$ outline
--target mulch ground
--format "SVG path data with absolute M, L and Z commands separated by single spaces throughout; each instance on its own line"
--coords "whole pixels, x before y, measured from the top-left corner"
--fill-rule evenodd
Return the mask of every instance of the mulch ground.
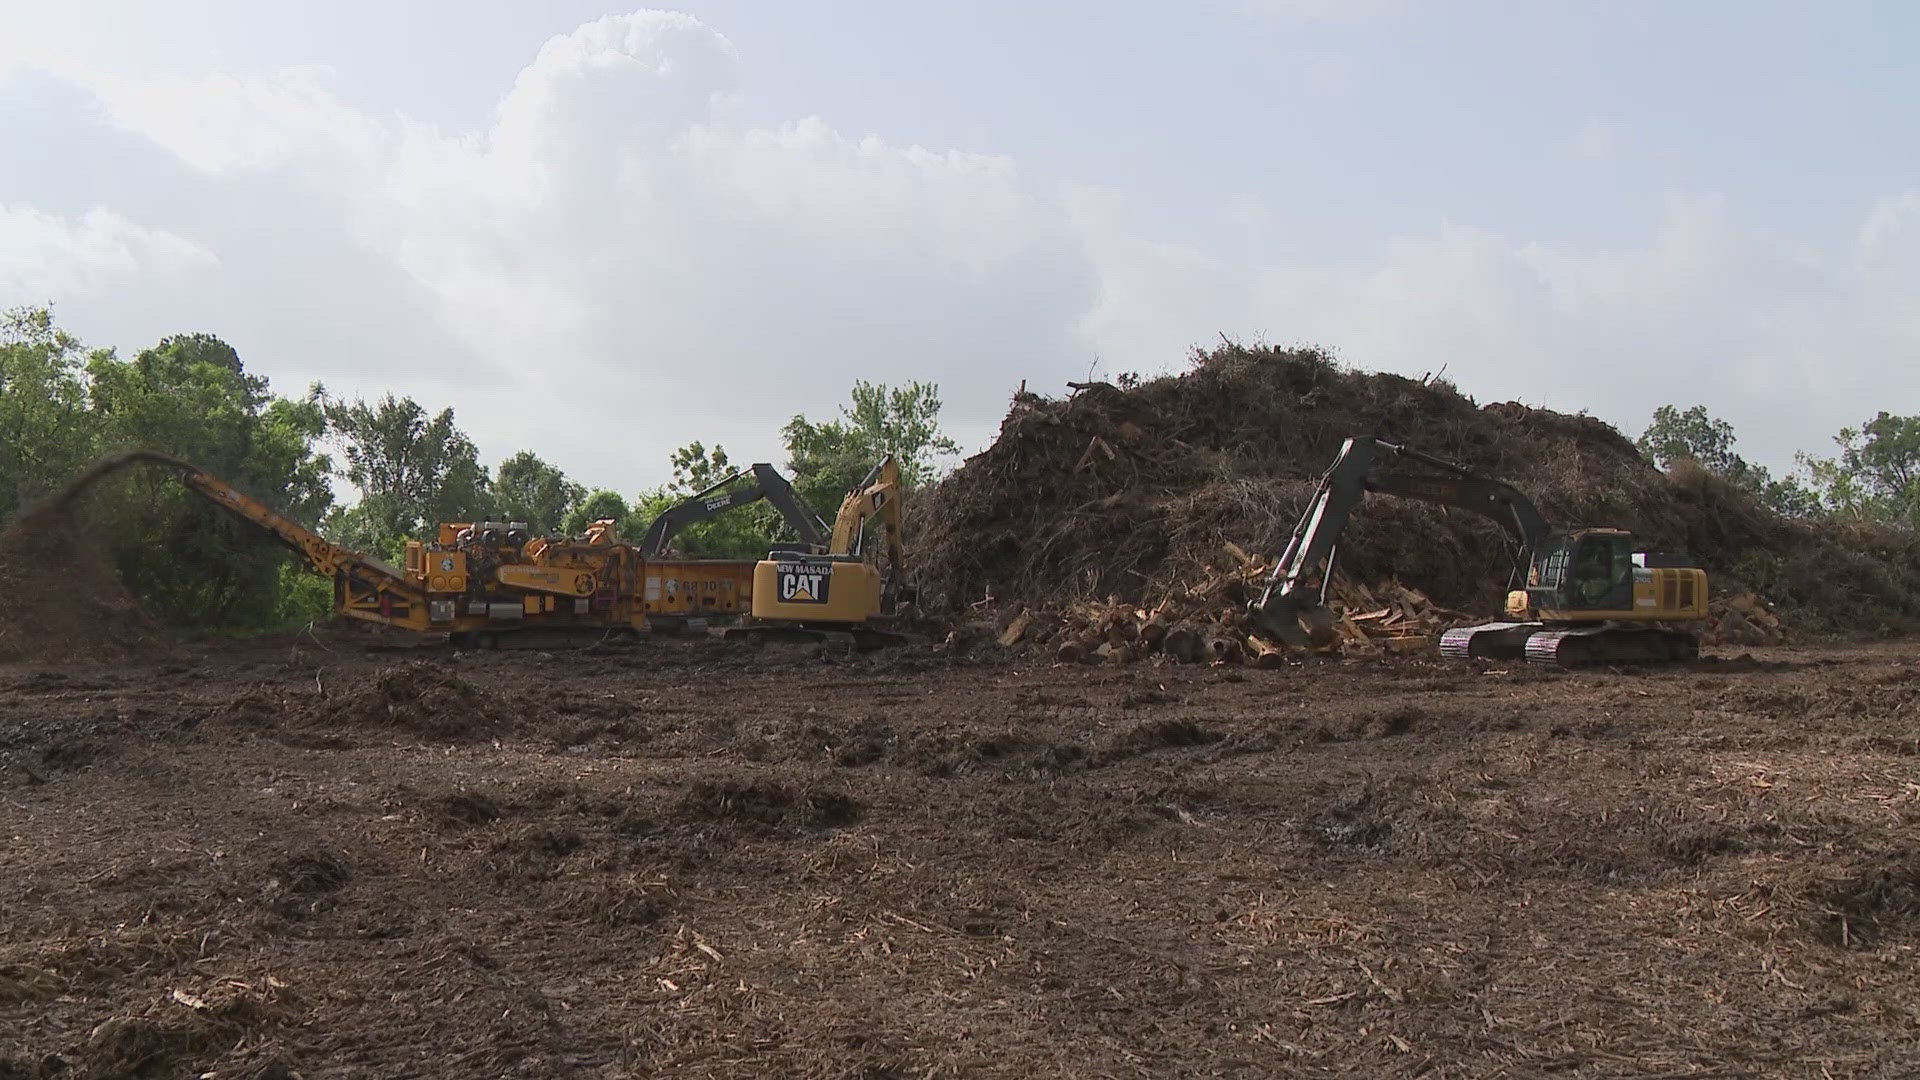
M 602 654 L 370 653 L 346 636 L 107 666 L 0 666 L 0 1077 L 1230 1076 L 1627 1077 L 1914 1076 L 1920 1065 L 1920 673 L 1909 645 L 1726 654 L 1679 670 L 1571 673 L 1452 665 L 1414 658 L 1311 662 L 1270 671 L 1182 666 L 1057 667 L 662 643 Z

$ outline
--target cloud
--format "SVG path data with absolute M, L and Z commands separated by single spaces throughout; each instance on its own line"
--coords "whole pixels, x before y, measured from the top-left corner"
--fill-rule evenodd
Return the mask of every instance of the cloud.
M 1305 252 L 1258 188 L 1193 210 L 1257 242 L 1205 244 L 1145 227 L 1125 191 L 1106 185 L 1039 186 L 1010 157 L 844 132 L 824 117 L 749 120 L 737 49 L 692 16 L 642 12 L 596 20 L 546 42 L 500 94 L 486 122 L 456 131 L 348 105 L 325 68 L 137 80 L 69 68 L 38 81 L 0 81 L 0 143 L 41 151 L 0 171 L 0 287 L 9 302 L 57 301 L 63 322 L 91 342 L 137 347 L 188 329 L 221 333 L 285 393 L 320 378 L 337 392 L 411 394 L 430 406 L 451 405 L 491 459 L 531 447 L 587 482 L 630 489 L 662 479 L 670 448 L 695 439 L 725 442 L 737 460 L 778 459 L 778 429 L 791 414 L 832 415 L 853 379 L 940 382 L 951 428 L 984 440 L 1020 381 L 1045 390 L 1090 372 L 1167 371 L 1218 336 L 1333 345 L 1349 363 L 1417 375 L 1442 369 L 1480 400 L 1515 398 L 1640 426 L 1656 405 L 1704 403 L 1734 423 L 1751 455 L 1776 465 L 1918 387 L 1904 360 L 1920 343 L 1920 191 L 1897 192 L 1863 210 L 1847 234 L 1788 245 L 1717 194 L 1677 194 L 1648 209 L 1642 234 L 1599 246 L 1517 234 L 1494 223 L 1451 221 L 1391 238 L 1360 232 L 1344 252 Z M 1568 148 L 1604 151 L 1618 133 L 1590 126 Z M 1277 5 L 1300 16 L 1331 5 Z
M 1628 134 L 1626 126 L 1619 122 L 1590 116 L 1566 141 L 1564 149 L 1569 156 L 1577 160 L 1598 163 L 1611 161 L 1620 156 L 1627 146 Z
M 1920 309 L 1913 286 L 1920 272 L 1920 198 L 1907 192 L 1868 211 L 1857 234 L 1813 251 L 1795 248 L 1744 225 L 1724 197 L 1671 195 L 1645 238 L 1602 249 L 1530 240 L 1460 223 L 1443 223 L 1429 234 L 1395 238 L 1366 254 L 1338 262 L 1272 261 L 1243 267 L 1182 245 L 1142 243 L 1117 214 L 1082 219 L 1094 233 L 1103 289 L 1086 327 L 1117 366 L 1153 365 L 1152 354 L 1176 342 L 1226 334 L 1244 339 L 1327 344 L 1354 365 L 1416 376 L 1442 371 L 1481 401 L 1515 399 L 1568 411 L 1587 410 L 1635 434 L 1658 404 L 1704 404 L 1734 424 L 1748 455 L 1785 470 L 1798 449 L 1824 450 L 1832 432 L 1920 389 L 1920 374 L 1898 360 L 1920 352 Z
M 249 339 L 241 351 L 287 391 L 320 377 L 340 391 L 417 393 L 428 404 L 450 403 L 491 455 L 531 446 L 593 482 L 627 485 L 660 478 L 669 449 L 694 439 L 727 441 L 740 459 L 777 454 L 779 428 L 791 414 L 831 415 L 854 378 L 940 381 L 954 423 L 983 428 L 1022 377 L 1051 385 L 1075 373 L 1088 351 L 1074 329 L 1095 288 L 1087 254 L 1057 200 L 1033 191 L 1009 158 L 850 136 L 815 117 L 762 126 L 741 118 L 738 57 L 728 40 L 688 15 L 642 12 L 596 20 L 547 42 L 503 94 L 485 128 L 453 132 L 346 106 L 323 69 L 143 82 L 87 77 L 108 122 L 77 125 L 94 142 L 134 136 L 188 170 L 173 198 L 149 212 L 217 254 L 227 278 L 191 305 L 148 312 L 147 338 L 177 330 L 169 316 Z M 68 316 L 95 305 L 129 304 L 75 278 L 58 290 Z M 110 206 L 139 200 L 137 179 L 101 196 Z
M 132 283 L 175 284 L 218 268 L 219 260 L 210 249 L 187 239 L 137 225 L 109 210 L 96 208 L 73 220 L 26 207 L 0 204 L 0 295 L 26 303 L 45 302 L 59 296 L 98 293 Z

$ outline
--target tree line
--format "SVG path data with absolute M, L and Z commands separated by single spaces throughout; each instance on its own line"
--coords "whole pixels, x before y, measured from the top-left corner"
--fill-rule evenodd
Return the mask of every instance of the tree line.
M 582 535 L 593 521 L 611 520 L 618 535 L 637 540 L 654 517 L 687 496 L 722 482 L 737 469 L 723 446 L 691 442 L 672 452 L 668 482 L 633 494 L 585 488 L 530 450 L 519 451 L 489 469 L 449 408 L 434 413 L 409 397 L 343 400 L 316 383 L 301 397 L 278 396 L 227 344 L 211 334 L 172 335 L 124 360 L 111 349 L 90 349 L 59 327 L 45 307 L 0 312 L 0 523 L 52 492 L 100 456 L 137 447 L 172 454 L 229 480 L 274 509 L 349 547 L 395 559 L 408 538 L 428 537 L 441 521 L 523 520 L 538 534 Z M 90 500 L 89 529 L 111 556 L 130 588 L 164 621 L 186 628 L 252 631 L 296 624 L 326 613 L 330 585 L 294 565 L 250 528 L 190 493 L 161 470 L 133 470 L 111 477 Z M 1663 405 L 1637 441 L 1641 452 L 1662 469 L 1688 459 L 1783 516 L 1920 528 L 1920 417 L 1883 413 L 1837 433 L 1832 457 L 1798 454 L 1794 473 L 1781 477 L 1739 455 L 1733 427 L 1704 408 Z M 801 499 L 829 520 L 843 496 L 885 452 L 897 455 L 909 486 L 927 484 L 960 448 L 940 431 L 938 387 L 919 383 L 893 387 L 859 381 L 835 418 L 819 422 L 797 415 L 782 429 L 786 471 Z M 687 553 L 714 558 L 758 558 L 775 542 L 793 539 L 777 512 L 761 503 L 688 528 L 675 541 Z M 336 476 L 358 495 L 349 505 L 335 503 Z
M 1800 519 L 1862 522 L 1911 530 L 1920 529 L 1920 416 L 1904 416 L 1881 411 L 1857 427 L 1844 427 L 1832 438 L 1839 452 L 1827 457 L 1797 452 L 1794 473 L 1776 478 L 1767 467 L 1749 462 L 1737 452 L 1734 427 L 1699 404 L 1683 410 L 1673 405 L 1659 406 L 1637 444 L 1642 453 L 1663 469 L 1690 460 L 1780 515 Z
M 57 326 L 48 308 L 23 308 L 0 313 L 0 523 L 54 492 L 99 457 L 131 449 L 153 449 L 185 460 L 239 486 L 273 509 L 348 547 L 395 559 L 408 538 L 430 537 L 440 521 L 526 521 L 535 533 L 580 535 L 595 521 L 612 520 L 617 534 L 637 540 L 654 516 L 690 494 L 724 481 L 735 469 L 723 446 L 691 442 L 670 455 L 671 480 L 634 494 L 588 489 L 531 451 L 516 452 L 490 470 L 449 407 L 434 413 L 409 397 L 341 399 L 316 382 L 302 397 L 279 396 L 225 342 L 207 333 L 170 336 L 124 360 L 111 349 L 90 349 Z M 111 476 L 87 499 L 86 524 L 135 594 L 162 620 L 185 629 L 249 632 L 291 626 L 326 614 L 331 585 L 292 563 L 253 529 L 192 494 L 163 470 L 135 469 Z M 835 419 L 819 422 L 795 415 L 782 431 L 788 475 L 801 498 L 829 520 L 844 495 L 882 455 L 895 453 L 909 486 L 930 482 L 959 447 L 939 430 L 940 397 L 935 385 L 884 386 L 861 381 Z M 787 534 L 779 515 L 761 504 L 685 529 L 675 544 L 692 555 L 756 559 Z M 358 496 L 342 506 L 333 495 L 336 476 Z

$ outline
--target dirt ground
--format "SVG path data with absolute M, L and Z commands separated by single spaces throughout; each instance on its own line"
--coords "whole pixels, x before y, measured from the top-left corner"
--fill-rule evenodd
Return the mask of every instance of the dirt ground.
M 1325 661 L 1274 671 L 1195 667 L 1066 668 L 664 641 L 604 654 L 373 651 L 346 635 L 99 667 L 0 666 L 0 1077 L 1219 1076 L 1639 1077 L 1920 1075 L 1920 644 L 1721 654 L 1682 669 L 1566 673 L 1409 660 Z

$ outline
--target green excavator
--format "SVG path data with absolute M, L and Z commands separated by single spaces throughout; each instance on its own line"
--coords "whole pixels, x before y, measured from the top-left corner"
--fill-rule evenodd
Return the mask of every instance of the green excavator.
M 1691 627 L 1707 618 L 1707 575 L 1683 556 L 1638 551 L 1631 533 L 1611 527 L 1552 528 L 1529 499 L 1509 484 L 1477 475 L 1459 464 L 1369 436 L 1348 437 L 1301 517 L 1261 596 L 1250 605 L 1258 621 L 1283 641 L 1305 648 L 1331 643 L 1333 621 L 1325 596 L 1349 516 L 1368 492 L 1411 498 L 1479 514 L 1501 525 L 1518 547 L 1503 619 L 1446 631 L 1439 646 L 1443 657 L 1511 659 L 1568 667 L 1599 663 L 1684 661 L 1698 657 L 1699 637 Z

